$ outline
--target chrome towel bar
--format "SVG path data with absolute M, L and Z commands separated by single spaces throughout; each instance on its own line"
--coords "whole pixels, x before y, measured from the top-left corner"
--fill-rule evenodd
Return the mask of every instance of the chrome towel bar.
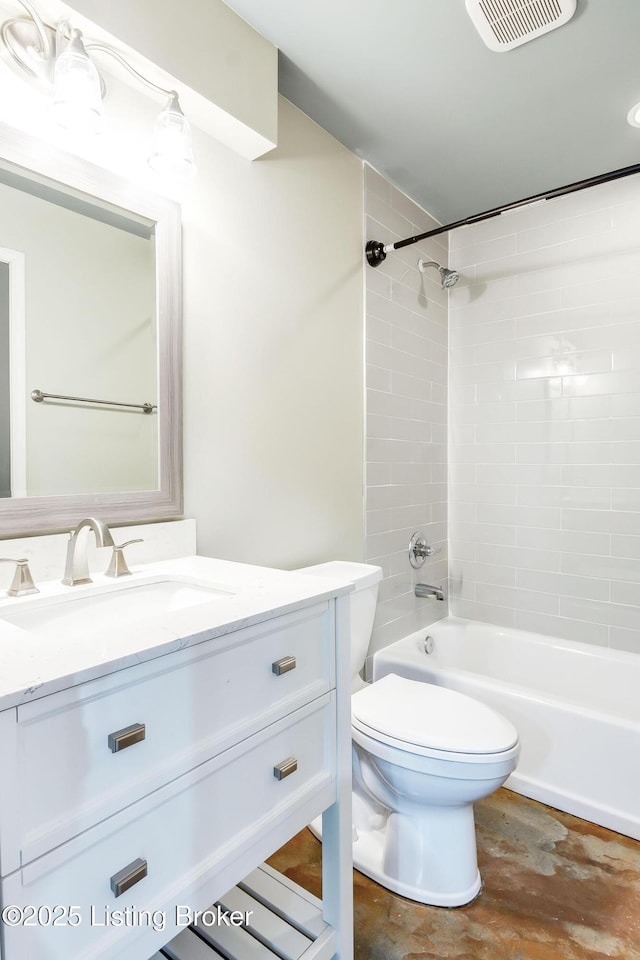
M 34 402 L 40 403 L 47 399 L 53 399 L 94 404 L 103 404 L 111 406 L 115 406 L 140 409 L 146 414 L 151 414 L 158 406 L 149 402 L 141 403 L 127 403 L 91 398 L 61 395 L 50 393 L 46 393 L 38 389 L 34 389 L 31 393 L 31 397 Z

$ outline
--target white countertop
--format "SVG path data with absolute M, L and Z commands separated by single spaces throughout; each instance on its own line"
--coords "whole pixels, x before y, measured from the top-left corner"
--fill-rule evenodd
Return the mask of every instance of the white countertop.
M 92 584 L 67 587 L 56 580 L 38 584 L 41 593 L 25 597 L 0 599 L 0 711 L 57 691 L 234 631 L 351 591 L 352 585 L 302 574 L 197 556 L 133 566 L 131 576 L 116 580 L 95 574 Z M 102 629 L 97 625 L 88 636 L 80 638 L 76 635 L 54 638 L 7 623 L 3 616 L 58 602 L 66 598 L 76 599 L 148 582 L 150 578 L 159 580 L 177 578 L 186 582 L 230 592 L 211 600 L 160 615 L 154 615 Z

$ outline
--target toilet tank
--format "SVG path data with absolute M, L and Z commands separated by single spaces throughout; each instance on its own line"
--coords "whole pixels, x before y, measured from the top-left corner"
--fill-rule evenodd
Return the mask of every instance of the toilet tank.
M 373 565 L 344 561 L 332 561 L 321 564 L 300 568 L 296 572 L 354 584 L 354 591 L 350 594 L 351 634 L 351 670 L 352 688 L 359 686 L 359 674 L 364 664 L 373 627 L 379 582 L 382 578 L 382 568 Z

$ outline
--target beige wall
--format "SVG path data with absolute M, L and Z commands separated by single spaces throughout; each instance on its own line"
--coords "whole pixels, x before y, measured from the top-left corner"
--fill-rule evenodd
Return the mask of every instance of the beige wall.
M 362 486 L 362 335 L 362 167 L 360 161 L 288 102 L 280 100 L 279 147 L 264 159 L 248 164 L 206 137 L 195 138 L 200 178 L 183 205 L 185 340 L 185 465 L 186 513 L 197 518 L 200 553 L 285 568 L 331 558 L 363 559 Z

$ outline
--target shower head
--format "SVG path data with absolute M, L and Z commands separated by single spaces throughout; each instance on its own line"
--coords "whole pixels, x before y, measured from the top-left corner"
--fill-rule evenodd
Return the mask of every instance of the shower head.
M 421 273 L 424 273 L 427 267 L 433 267 L 437 268 L 440 274 L 441 282 L 442 287 L 446 289 L 454 286 L 459 281 L 459 274 L 458 272 L 439 265 L 437 262 L 420 259 L 418 262 L 418 267 Z
M 459 274 L 457 271 L 441 267 L 440 268 L 442 288 L 449 288 L 455 285 L 459 279 Z

